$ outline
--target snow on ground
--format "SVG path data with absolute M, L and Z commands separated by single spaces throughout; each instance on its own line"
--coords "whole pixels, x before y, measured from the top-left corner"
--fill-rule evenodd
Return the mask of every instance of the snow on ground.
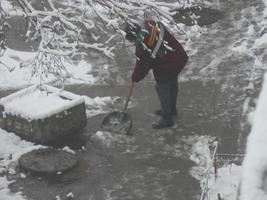
M 99 97 L 91 98 L 87 96 L 83 96 L 83 97 L 85 100 L 86 107 L 86 111 L 87 117 L 90 117 L 95 116 L 99 114 L 105 113 L 111 111 L 111 105 L 113 105 L 117 98 L 118 97 Z
M 267 8 L 262 12 L 258 12 L 259 5 L 256 6 L 249 6 L 241 11 L 240 19 L 236 19 L 234 15 L 224 16 L 224 18 L 229 18 L 228 20 L 234 21 L 235 25 L 231 27 L 231 24 L 220 24 L 219 26 L 215 23 L 208 28 L 203 28 L 195 27 L 195 29 L 187 30 L 188 34 L 193 37 L 192 41 L 188 40 L 185 45 L 187 51 L 192 61 L 193 58 L 195 62 L 187 66 L 187 69 L 182 72 L 180 79 L 182 81 L 196 80 L 209 81 L 215 79 L 221 80 L 223 77 L 217 76 L 223 63 L 229 65 L 228 61 L 229 61 L 234 57 L 240 57 L 242 56 L 255 58 L 255 62 L 253 67 L 249 64 L 244 63 L 242 67 L 247 69 L 248 75 L 253 74 L 260 76 L 255 72 L 255 68 L 259 69 L 264 68 L 262 61 L 265 54 L 260 52 L 259 49 L 265 46 L 266 48 L 266 37 L 267 33 L 266 28 L 267 24 L 265 18 L 267 14 Z M 216 39 L 209 45 L 203 45 L 206 35 L 214 35 Z M 206 52 L 210 52 L 207 54 L 200 54 L 203 49 L 197 48 L 199 45 L 204 47 Z M 237 75 L 233 74 L 230 78 L 234 80 Z M 240 35 L 236 30 L 240 29 Z M 219 3 L 222 7 L 223 3 Z M 223 39 L 227 37 L 227 40 Z M 197 34 L 201 32 L 201 34 Z
M 86 96 L 81 96 L 84 98 L 86 107 L 86 113 L 88 118 L 94 116 L 105 113 L 110 112 L 116 110 L 122 110 L 124 105 L 125 105 L 125 99 L 121 98 L 117 96 L 111 97 L 97 97 L 93 98 Z M 128 108 L 132 108 L 137 105 L 135 101 L 134 103 L 134 99 L 131 99 L 129 103 Z
M 7 173 L 15 174 L 15 167 L 17 166 L 17 162 L 20 156 L 23 154 L 35 149 L 41 148 L 43 146 L 37 145 L 33 145 L 35 144 L 19 139 L 21 138 L 12 133 L 7 132 L 2 129 L 0 129 L 0 199 L 3 200 L 22 200 L 27 199 L 23 197 L 21 193 L 11 193 L 8 188 L 8 185 L 12 183 L 13 182 L 8 181 L 5 175 Z
M 214 175 L 213 173 L 209 179 L 209 187 L 208 194 L 211 200 L 219 199 L 218 198 L 218 193 L 222 199 L 232 200 L 236 200 L 237 198 L 238 190 L 240 182 L 241 174 L 241 166 L 235 165 L 236 164 L 232 164 L 224 166 L 218 169 L 218 176 L 216 180 Z
M 110 148 L 111 147 L 113 142 L 114 142 L 115 138 L 114 139 L 114 134 L 113 134 L 109 132 L 101 131 L 97 131 L 92 137 L 92 139 L 96 141 L 101 143 L 104 146 L 108 148 Z
M 192 152 L 190 158 L 193 161 L 197 164 L 197 166 L 192 168 L 191 170 L 191 174 L 196 178 L 199 180 L 201 180 L 201 176 L 199 177 L 200 174 L 206 173 L 209 166 L 212 166 L 211 153 L 209 148 L 211 145 L 212 138 L 205 136 L 200 136 L 197 140 L 192 146 Z
M 208 180 L 208 189 L 209 199 L 217 199 L 218 192 L 223 199 L 232 200 L 236 200 L 239 185 L 242 178 L 242 196 L 241 200 L 249 200 L 253 199 L 262 200 L 267 200 L 267 186 L 266 175 L 267 164 L 266 147 L 267 140 L 266 133 L 267 129 L 265 125 L 266 121 L 267 103 L 267 73 L 265 76 L 265 83 L 261 93 L 257 107 L 256 112 L 251 116 L 253 128 L 249 137 L 247 147 L 247 155 L 245 159 L 244 166 L 230 165 L 223 166 L 218 169 L 218 177 L 215 182 L 213 168 L 211 168 L 211 175 Z M 235 21 L 237 27 L 241 27 L 247 22 L 246 15 L 251 14 L 251 19 L 255 20 L 257 25 L 250 23 L 240 37 L 225 51 L 227 53 L 212 57 L 214 58 L 211 62 L 202 64 L 196 63 L 201 66 L 200 73 L 204 75 L 193 77 L 189 68 L 182 79 L 186 80 L 187 72 L 191 79 L 198 78 L 204 79 L 206 77 L 208 79 L 216 77 L 216 68 L 227 60 L 233 55 L 238 56 L 243 55 L 254 58 L 254 62 L 252 65 L 244 66 L 244 68 L 248 67 L 248 85 L 246 89 L 250 89 L 254 90 L 255 86 L 254 85 L 255 79 L 262 76 L 262 71 L 256 71 L 259 69 L 266 69 L 266 59 L 263 57 L 267 54 L 258 54 L 259 50 L 266 49 L 267 43 L 267 27 L 266 20 L 262 19 L 267 17 L 267 1 L 265 0 L 265 8 L 262 16 L 256 9 L 256 7 L 251 7 L 247 8 L 242 11 L 242 16 L 240 21 Z M 199 159 L 192 157 L 195 162 L 199 165 L 191 169 L 191 175 L 197 178 L 201 178 L 203 185 L 205 181 L 205 169 L 209 168 L 203 163 L 198 163 Z M 202 142 L 202 149 L 194 148 L 191 150 L 198 152 L 196 155 L 207 155 L 207 148 L 204 147 L 207 143 L 204 139 Z M 243 107 L 243 113 L 249 112 L 251 108 L 246 103 L 245 99 Z M 215 54 L 224 50 L 217 48 L 212 52 Z M 190 50 L 193 56 L 197 51 Z M 232 78 L 236 78 L 236 74 L 234 74 Z M 203 63 L 206 60 L 201 58 Z M 260 31 L 255 27 L 260 27 Z M 210 163 L 209 159 L 206 164 Z M 213 44 L 217 44 L 215 40 Z M 194 66 L 193 70 L 197 70 Z M 205 72 L 208 76 L 204 76 Z M 214 72 L 214 76 L 210 75 Z M 265 191 L 261 189 L 265 187 Z
M 267 137 L 266 135 L 267 129 L 266 125 L 267 121 L 266 115 L 267 111 L 267 72 L 264 78 L 264 82 L 261 93 L 257 102 L 257 107 L 255 111 L 251 113 L 252 129 L 248 139 L 246 150 L 246 156 L 243 163 L 243 166 L 239 166 L 232 164 L 218 168 L 218 176 L 215 181 L 214 167 L 210 169 L 211 174 L 208 180 L 208 194 L 210 199 L 217 199 L 218 193 L 223 199 L 232 200 L 236 200 L 239 188 L 241 183 L 241 193 L 240 200 L 249 200 L 253 199 L 260 200 L 267 200 L 267 183 L 266 179 L 267 159 L 266 150 Z M 191 159 L 198 165 L 192 168 L 191 171 L 192 176 L 202 181 L 202 188 L 206 180 L 204 176 L 208 174 L 207 170 L 210 166 L 212 162 L 207 155 L 211 155 L 208 148 L 210 138 L 201 137 L 196 143 L 192 145 Z
M 249 137 L 247 155 L 244 165 L 242 190 L 243 200 L 254 199 L 252 196 L 257 194 L 262 195 L 262 199 L 267 199 L 267 197 L 260 189 L 261 179 L 264 171 L 267 167 L 267 157 L 261 152 L 266 152 L 266 147 L 267 138 L 264 134 L 266 131 L 264 125 L 266 117 L 267 108 L 264 104 L 267 100 L 267 81 L 265 82 L 264 89 L 261 94 L 257 109 L 254 115 L 252 132 Z M 256 30 L 250 25 L 242 37 L 231 46 L 229 51 L 224 49 L 214 50 L 213 60 L 209 63 L 205 63 L 205 59 L 201 58 L 203 61 L 197 64 L 202 68 L 196 79 L 205 77 L 210 78 L 213 70 L 218 67 L 218 65 L 231 56 L 240 54 L 240 53 L 252 55 L 254 50 L 260 47 L 266 47 L 266 37 L 267 33 L 263 33 L 260 37 Z M 8 70 L 4 65 L 0 63 L 0 89 L 15 89 L 24 87 L 40 81 L 37 79 L 32 79 L 29 83 L 30 73 L 30 68 L 20 68 L 20 62 L 32 59 L 35 53 L 20 52 L 8 49 L 5 55 L 0 58 L 0 62 L 7 64 L 8 68 L 13 70 L 10 74 Z M 220 193 L 222 198 L 230 200 L 234 199 L 236 194 L 241 174 L 241 166 L 232 165 L 223 167 L 218 169 L 218 177 L 215 183 L 214 174 L 211 174 L 209 181 L 209 189 L 210 199 L 217 199 L 217 194 Z M 0 174 L 6 171 L 6 167 L 18 159 L 19 155 L 37 147 L 32 144 L 21 140 L 12 133 L 8 133 L 0 129 Z M 191 159 L 198 165 L 191 170 L 192 176 L 205 181 L 205 173 L 207 168 L 211 166 L 212 162 L 207 155 L 211 155 L 209 148 L 210 138 L 204 137 L 200 137 L 192 143 L 192 154 Z M 94 84 L 99 80 L 90 74 L 91 70 L 91 65 L 83 61 L 75 66 L 69 66 L 69 70 L 75 78 L 68 81 L 67 84 L 81 83 Z M 115 100 L 110 97 L 100 97 L 94 98 L 86 97 L 87 113 L 89 117 L 104 112 L 108 112 L 104 108 Z M 0 197 L 4 200 L 9 200 L 13 199 L 20 200 L 25 199 L 19 194 L 10 194 L 7 187 L 9 183 L 6 178 L 0 176 Z M 95 134 L 99 138 L 110 139 L 110 135 L 99 132 Z M 262 16 L 255 21 L 261 21 L 262 32 L 266 27 L 266 20 L 259 20 Z M 188 69 L 183 79 L 188 80 L 187 76 L 191 78 L 193 73 Z M 5 1 L 1 0 L 1 4 L 8 8 L 12 9 L 12 6 Z M 261 62 L 259 66 L 256 59 L 254 67 L 263 67 Z M 54 77 L 49 77 L 46 82 L 54 82 Z M 192 46 L 191 52 L 191 56 L 197 53 Z M 241 22 L 237 20 L 236 25 L 241 27 Z M 228 53 L 218 56 L 223 50 Z M 267 9 L 265 8 L 265 16 L 267 16 Z M 263 2 L 267 5 L 267 1 Z M 214 32 L 219 31 L 215 29 Z M 261 61 L 261 55 L 259 60 Z
M 215 172 L 213 164 L 213 156 L 215 147 L 214 138 L 207 136 L 194 136 L 196 137 L 191 137 L 184 139 L 187 143 L 191 143 L 192 147 L 190 151 L 190 159 L 196 163 L 196 166 L 192 167 L 189 173 L 195 178 L 201 182 L 201 186 L 203 191 L 205 190 L 208 199 L 213 200 L 218 199 L 218 193 L 223 199 L 232 200 L 236 200 L 237 190 L 238 192 L 238 186 L 240 182 L 241 172 L 241 167 L 234 164 L 226 164 L 217 168 L 217 177 L 215 180 Z M 204 188 L 207 186 L 208 189 Z
M 4 9 L 6 12 L 11 13 L 9 12 L 14 11 L 14 9 L 12 5 L 11 5 L 9 1 L 5 0 L 1 0 L 0 5 L 1 3 L 1 5 Z
M 40 148 L 40 146 L 36 146 L 33 144 L 20 139 L 19 137 L 12 133 L 8 133 L 0 128 L 0 200 L 26 200 L 21 193 L 11 193 L 7 186 L 13 182 L 7 180 L 5 173 L 15 173 L 15 168 L 18 158 L 23 154 L 34 149 Z M 21 67 L 20 63 L 32 59 L 36 54 L 32 52 L 28 52 L 16 51 L 11 49 L 7 49 L 4 56 L 0 57 L 0 90 L 17 89 L 40 83 L 38 78 L 31 78 L 31 69 L 28 67 Z M 99 80 L 91 74 L 92 68 L 91 64 L 84 61 L 81 61 L 75 65 L 73 65 L 66 63 L 67 70 L 73 76 L 66 81 L 66 85 L 77 84 L 87 84 L 91 85 L 96 84 Z M 24 108 L 28 108 L 26 115 L 36 113 L 40 110 L 38 105 L 42 105 L 44 109 L 48 109 L 47 104 L 47 100 L 51 102 L 50 106 L 62 105 L 66 102 L 61 99 L 54 96 L 49 99 L 46 98 L 45 103 L 42 101 L 43 93 L 39 92 L 40 93 L 35 93 L 26 100 L 31 100 L 25 105 L 30 105 L 21 107 L 21 102 L 16 104 L 16 102 L 10 102 L 9 108 L 13 110 L 18 107 Z M 117 97 L 101 97 L 91 98 L 84 95 L 87 111 L 87 115 L 88 117 L 111 111 L 108 108 L 112 103 L 116 101 Z M 46 83 L 50 83 L 55 81 L 54 77 L 50 76 L 46 79 Z M 2 5 L 5 4 L 5 7 L 10 6 L 10 10 L 13 7 L 5 1 L 1 1 Z M 37 104 L 32 104 L 34 98 L 39 100 Z M 35 109 L 37 105 L 38 109 Z
M 14 168 L 19 157 L 23 154 L 31 150 L 39 148 L 41 146 L 36 146 L 31 143 L 22 140 L 12 133 L 8 133 L 0 128 L 0 200 L 22 200 L 26 199 L 19 193 L 10 193 L 8 186 L 11 182 L 6 179 L 5 173 L 16 173 Z M 30 68 L 26 67 L 20 68 L 20 64 L 22 61 L 26 61 L 34 57 L 34 53 L 26 52 L 21 52 L 8 49 L 3 57 L 0 57 L 0 90 L 22 88 L 34 84 L 39 83 L 39 79 L 30 79 L 30 75 L 31 73 Z M 24 102 L 18 101 L 11 101 L 7 106 L 11 112 L 16 112 L 17 108 L 22 108 L 27 111 L 26 116 L 35 114 L 39 111 L 41 111 L 39 105 L 42 105 L 45 110 L 50 109 L 54 110 L 54 107 L 59 105 L 64 106 L 67 101 L 55 96 L 47 96 L 46 94 L 39 91 L 34 93 L 26 99 L 24 97 Z M 68 64 L 67 68 L 73 77 L 67 80 L 66 84 L 95 84 L 98 80 L 90 74 L 92 69 L 91 65 L 82 60 L 76 66 Z M 87 117 L 89 117 L 108 112 L 112 109 L 111 105 L 115 104 L 120 99 L 117 97 L 99 97 L 91 98 L 87 96 L 83 96 L 86 106 Z M 45 82 L 54 82 L 54 77 L 49 77 Z M 48 108 L 47 102 L 50 101 L 49 106 L 53 106 L 53 108 Z M 44 94 L 47 97 L 44 104 Z M 21 106 L 21 103 L 25 104 L 29 106 Z M 37 98 L 38 103 L 34 102 Z M 9 72 L 9 69 L 14 71 Z M 37 105 L 38 109 L 35 109 Z M 8 167 L 12 165 L 12 168 Z

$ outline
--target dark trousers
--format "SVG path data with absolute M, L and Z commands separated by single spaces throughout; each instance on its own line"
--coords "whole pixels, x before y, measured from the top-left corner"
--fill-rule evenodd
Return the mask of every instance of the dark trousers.
M 157 83 L 156 86 L 156 90 L 160 101 L 162 113 L 163 118 L 165 115 L 166 117 L 171 116 L 172 113 L 176 112 L 176 104 L 178 92 L 178 77 L 177 77 L 163 83 Z

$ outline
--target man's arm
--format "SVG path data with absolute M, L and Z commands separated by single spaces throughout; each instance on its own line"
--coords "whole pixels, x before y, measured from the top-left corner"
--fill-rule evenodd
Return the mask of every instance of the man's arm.
M 151 68 L 151 59 L 149 55 L 143 48 L 144 47 L 139 46 L 138 48 L 137 46 L 136 54 L 137 58 L 134 70 L 132 75 L 132 79 L 134 82 L 138 82 L 142 80 L 148 73 Z

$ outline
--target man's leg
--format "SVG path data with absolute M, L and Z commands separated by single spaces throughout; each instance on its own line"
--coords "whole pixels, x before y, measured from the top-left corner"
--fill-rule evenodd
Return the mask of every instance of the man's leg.
M 170 113 L 171 115 L 175 115 L 177 114 L 177 110 L 176 106 L 178 91 L 178 81 L 177 79 L 178 77 L 175 78 L 169 81 L 169 88 L 164 88 L 165 91 L 170 91 Z M 162 115 L 163 113 L 162 109 L 158 110 L 156 110 L 155 113 L 157 115 Z M 157 87 L 162 87 L 160 86 L 156 86 L 157 93 L 158 91 Z M 159 97 L 159 94 L 158 95 Z
M 178 93 L 178 77 L 177 77 L 174 79 L 173 80 L 171 84 L 171 113 L 172 115 L 176 115 L 177 114 L 177 110 L 176 106 Z
M 161 117 L 159 121 L 152 124 L 152 127 L 156 129 L 164 128 L 165 127 L 169 127 L 173 125 L 172 117 L 171 112 L 171 90 L 172 81 L 169 81 L 162 84 L 157 84 L 156 86 L 156 90 L 160 101 L 161 107 Z

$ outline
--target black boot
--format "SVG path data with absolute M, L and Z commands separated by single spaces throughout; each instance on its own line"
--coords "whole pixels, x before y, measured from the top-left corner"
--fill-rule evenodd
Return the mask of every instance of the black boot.
M 152 128 L 156 129 L 160 129 L 173 126 L 173 124 L 174 124 L 171 116 L 161 116 L 160 120 L 156 122 L 152 123 Z

